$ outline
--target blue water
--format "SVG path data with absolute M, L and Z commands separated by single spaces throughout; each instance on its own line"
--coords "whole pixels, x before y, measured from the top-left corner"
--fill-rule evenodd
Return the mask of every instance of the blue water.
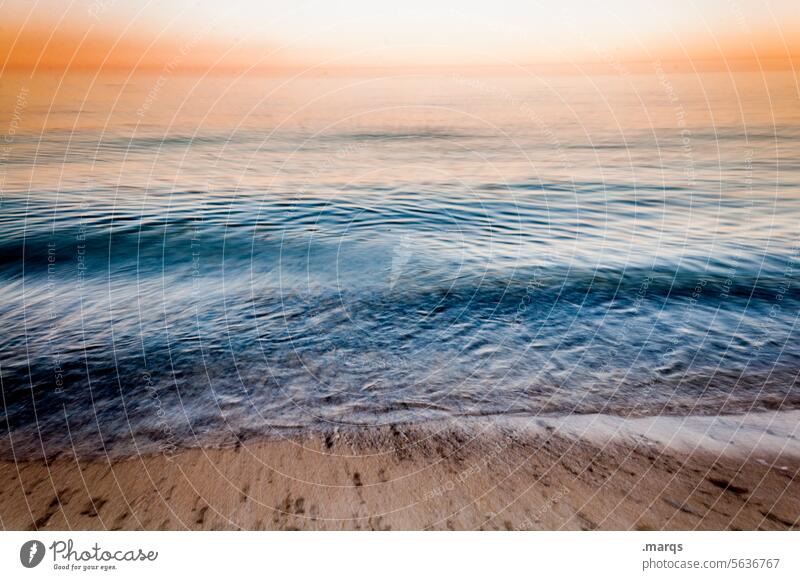
M 797 316 L 800 312 L 800 116 L 796 80 L 787 73 L 666 77 L 661 73 L 627 78 L 517 78 L 414 75 L 387 79 L 168 79 L 153 99 L 153 77 L 110 81 L 9 78 L 0 91 L 3 119 L 17 119 L 2 157 L 3 195 L 0 210 L 0 332 L 2 399 L 0 454 L 108 453 L 122 455 L 315 429 L 472 416 L 612 413 L 629 415 L 733 413 L 800 406 Z

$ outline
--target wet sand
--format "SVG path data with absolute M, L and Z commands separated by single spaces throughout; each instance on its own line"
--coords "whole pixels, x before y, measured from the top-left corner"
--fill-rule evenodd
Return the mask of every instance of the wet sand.
M 407 426 L 400 425 L 311 435 L 295 439 L 247 441 L 225 449 L 190 449 L 172 456 L 150 455 L 123 460 L 62 458 L 51 461 L 3 461 L 0 470 L 0 524 L 3 529 L 78 530 L 218 530 L 223 529 L 492 530 L 537 529 L 685 530 L 704 529 L 781 530 L 800 527 L 800 449 L 796 432 L 800 414 L 796 411 L 727 418 L 692 418 L 620 419 L 602 416 L 528 420 L 475 421 Z

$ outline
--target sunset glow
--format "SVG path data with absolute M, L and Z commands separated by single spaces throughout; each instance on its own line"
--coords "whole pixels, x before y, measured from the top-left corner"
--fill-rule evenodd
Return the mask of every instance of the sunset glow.
M 554 1 L 532 3 L 508 0 L 494 3 L 449 1 L 432 3 L 415 0 L 396 5 L 355 0 L 301 2 L 240 0 L 226 2 L 224 11 L 212 0 L 141 4 L 130 0 L 98 0 L 73 3 L 65 13 L 61 2 L 42 0 L 33 3 L 14 0 L 3 5 L 4 18 L 0 33 L 0 53 L 4 69 L 31 70 L 43 69 L 70 70 L 156 69 L 168 65 L 179 70 L 271 70 L 292 67 L 335 69 L 340 67 L 443 66 L 561 67 L 579 65 L 617 66 L 658 60 L 672 62 L 681 67 L 752 68 L 791 68 L 800 50 L 800 12 L 792 0 L 764 3 L 757 1 L 736 2 L 648 1 L 642 3 Z

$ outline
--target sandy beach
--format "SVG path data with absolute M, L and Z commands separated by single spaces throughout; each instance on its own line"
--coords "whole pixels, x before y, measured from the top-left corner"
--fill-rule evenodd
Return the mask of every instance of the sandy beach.
M 60 458 L 53 461 L 4 461 L 0 470 L 0 523 L 3 529 L 76 530 L 209 530 L 242 529 L 310 530 L 529 530 L 611 530 L 708 529 L 779 530 L 800 526 L 800 447 L 795 433 L 800 414 L 794 411 L 729 417 L 623 419 L 601 415 L 554 419 L 478 421 L 407 426 L 399 425 L 305 436 L 294 439 L 250 441 L 224 449 L 188 449 L 172 456 L 148 455 L 124 460 Z

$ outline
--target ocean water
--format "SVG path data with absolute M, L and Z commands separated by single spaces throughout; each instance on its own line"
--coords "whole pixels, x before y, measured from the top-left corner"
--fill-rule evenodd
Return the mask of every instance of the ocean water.
M 168 75 L 3 77 L 0 85 L 2 188 L 0 211 L 0 378 L 2 382 L 1 455 L 129 454 L 287 434 L 295 431 L 479 416 L 533 416 L 596 413 L 628 415 L 708 415 L 800 407 L 797 318 L 800 311 L 800 105 L 796 76 L 781 72 L 674 74 L 655 67 L 652 74 L 601 76 L 510 76 L 442 71 L 369 77 L 201 78 Z

